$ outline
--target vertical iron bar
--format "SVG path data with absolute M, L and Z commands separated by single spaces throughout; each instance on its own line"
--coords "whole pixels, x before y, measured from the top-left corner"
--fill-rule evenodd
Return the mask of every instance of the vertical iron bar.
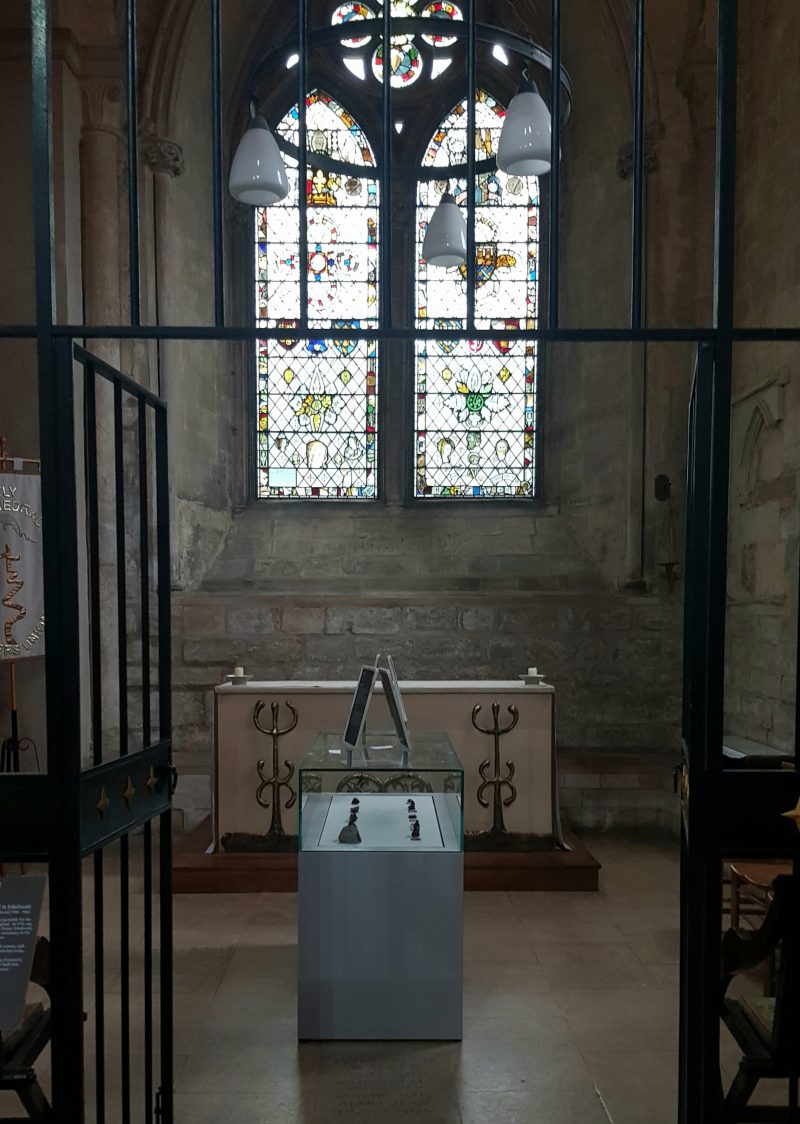
M 138 463 L 139 485 L 139 543 L 140 565 L 140 629 L 142 649 L 142 706 L 143 748 L 150 744 L 151 734 L 150 626 L 149 549 L 148 463 L 147 438 L 147 407 L 143 398 L 138 399 Z
M 298 188 L 299 223 L 299 288 L 300 292 L 299 325 L 303 331 L 308 328 L 308 238 L 307 221 L 308 199 L 307 130 L 307 35 L 307 19 L 306 0 L 297 0 L 298 38 Z
M 94 363 L 90 361 L 84 364 L 85 445 L 89 563 L 90 655 L 91 695 L 92 718 L 91 727 L 93 765 L 99 765 L 103 758 L 102 699 L 102 663 L 101 640 L 99 517 L 97 446 L 97 381 Z
M 391 172 L 392 160 L 392 51 L 391 30 L 392 4 L 386 0 L 383 12 L 383 35 L 382 108 L 383 147 L 379 181 L 380 197 L 380 227 L 379 231 L 380 249 L 380 271 L 378 281 L 380 322 L 382 327 L 390 328 L 393 321 L 391 286 L 392 192 L 393 188 Z M 385 353 L 386 349 L 383 345 L 381 350 Z
M 689 954 L 698 974 L 696 997 L 690 1004 L 690 1022 L 698 1024 L 697 1061 L 689 1061 L 687 1119 L 716 1119 L 719 1112 L 719 1032 L 718 989 L 721 921 L 721 821 L 720 792 L 724 703 L 730 419 L 733 346 L 736 141 L 737 0 L 718 5 L 717 52 L 717 111 L 715 181 L 714 321 L 716 337 L 710 386 L 710 408 L 698 414 L 698 423 L 706 428 L 708 448 L 707 488 L 709 513 L 706 521 L 707 551 L 703 570 L 697 580 L 705 599 L 702 615 L 704 641 L 697 654 L 701 712 L 695 725 L 700 736 L 696 748 L 700 753 L 701 801 L 697 821 L 702 815 L 704 839 L 692 842 L 692 860 L 704 898 L 699 908 L 701 931 Z
M 127 130 L 129 267 L 130 299 L 130 319 L 132 325 L 139 326 L 141 322 L 140 306 L 139 203 L 138 180 L 138 125 L 136 0 L 126 0 L 126 30 L 125 35 Z
M 131 1124 L 131 1095 L 130 1006 L 130 860 L 129 834 L 124 834 L 120 839 L 120 959 L 121 981 L 120 1049 L 121 1053 L 121 1116 L 122 1124 Z
M 124 438 L 121 383 L 115 382 L 113 388 L 114 415 L 115 495 L 117 590 L 119 755 L 124 757 L 128 752 L 128 721 L 127 614 L 125 499 L 124 486 Z M 121 989 L 121 1124 L 130 1124 L 131 1116 L 130 1008 L 129 855 L 129 837 L 124 834 L 120 840 L 120 943 Z
M 95 1002 L 95 1093 L 96 1105 L 95 1114 L 96 1124 L 105 1124 L 105 984 L 104 961 L 104 858 L 102 848 L 94 851 L 93 860 L 94 888 L 94 916 Z
M 467 156 L 466 187 L 467 209 L 467 255 L 466 270 L 467 330 L 472 331 L 475 327 L 476 257 L 475 228 L 475 115 L 476 77 L 476 0 L 467 0 L 466 6 L 467 30 L 466 42 L 467 128 Z
M 124 437 L 122 403 L 122 388 L 119 382 L 113 383 L 114 433 L 116 547 L 118 662 L 119 756 L 128 754 L 128 688 L 126 547 L 124 473 Z
M 102 662 L 101 639 L 99 517 L 97 447 L 97 380 L 94 363 L 90 361 L 84 363 L 85 467 L 86 475 L 89 569 L 91 712 L 92 762 L 98 766 L 103 759 L 102 700 Z M 105 1124 L 105 983 L 104 960 L 104 858 L 102 850 L 96 850 L 93 857 L 94 897 L 95 1023 L 95 1092 L 97 1124 Z
M 41 467 L 45 614 L 49 625 L 45 668 L 49 792 L 53 795 L 50 839 L 49 894 L 51 917 L 51 1029 L 52 1101 L 54 1117 L 80 1122 L 84 1119 L 82 928 L 82 895 L 80 849 L 80 661 L 64 657 L 79 648 L 77 546 L 77 507 L 75 486 L 74 391 L 70 340 L 53 340 L 53 302 L 50 99 L 51 28 L 49 0 L 31 0 L 31 145 L 39 420 Z
M 147 820 L 143 827 L 143 876 L 144 958 L 144 1088 L 145 1124 L 152 1124 L 154 1103 L 153 1056 L 153 919 L 152 896 L 153 891 L 152 878 L 152 820 Z
M 215 326 L 222 327 L 225 321 L 224 300 L 223 196 L 222 177 L 222 118 L 221 95 L 221 33 L 220 0 L 210 0 L 211 37 L 212 121 L 213 216 L 213 249 Z
M 45 613 L 48 623 L 48 645 L 45 659 L 48 762 L 48 780 L 52 797 L 49 880 L 51 957 L 52 1097 L 54 1119 L 80 1122 L 84 1120 L 82 894 L 80 820 L 81 733 L 79 660 L 67 656 L 80 650 L 78 572 L 76 470 L 74 439 L 74 384 L 71 341 L 65 338 L 52 345 L 43 307 L 39 305 L 39 412 L 42 482 L 42 509 Z M 47 158 L 43 175 L 41 142 L 47 139 L 47 127 L 38 117 L 39 112 L 47 113 L 49 54 L 47 0 L 33 0 L 34 192 L 49 193 Z M 50 264 L 49 247 L 37 220 L 37 273 Z M 42 205 L 42 214 L 49 209 L 49 203 Z
M 644 58 L 645 36 L 645 0 L 635 0 L 634 35 L 635 64 L 634 69 L 634 113 L 633 168 L 632 235 L 631 299 L 631 327 L 638 330 L 642 324 L 642 285 L 644 185 Z
M 720 889 L 718 870 L 715 883 L 714 863 L 707 858 L 707 851 L 713 856 L 716 832 L 708 814 L 709 792 L 705 750 L 707 695 L 709 569 L 711 512 L 711 472 L 712 438 L 710 420 L 712 409 L 714 348 L 706 341 L 699 348 L 691 398 L 687 465 L 686 590 L 684 614 L 684 701 L 683 732 L 690 793 L 688 807 L 682 807 L 681 934 L 680 1124 L 690 1124 L 707 1117 L 700 1109 L 705 1096 L 705 1058 L 709 1030 L 706 988 L 708 984 L 706 952 L 715 921 L 709 918 L 712 894 Z M 712 1018 L 718 1022 L 716 1010 Z
M 158 636 L 159 656 L 158 678 L 159 700 L 159 740 L 171 743 L 172 721 L 171 692 L 170 538 L 167 427 L 166 409 L 160 405 L 155 411 L 156 527 Z M 160 989 L 161 1065 L 160 1081 L 161 1107 L 161 1124 L 173 1124 L 173 1006 L 172 881 L 171 811 L 167 810 L 160 817 L 159 834 Z M 165 784 L 171 784 L 171 778 L 167 776 Z
M 140 561 L 140 600 L 142 655 L 142 707 L 143 747 L 149 746 L 151 739 L 150 603 L 149 515 L 148 492 L 149 472 L 147 432 L 148 412 L 144 398 L 138 400 L 138 441 Z M 145 1124 L 151 1124 L 153 1109 L 153 1057 L 152 900 L 152 821 L 146 820 L 143 830 L 144 959 L 144 1084 Z
M 560 157 L 561 112 L 560 107 L 561 83 L 561 0 L 552 0 L 551 18 L 551 166 L 549 181 L 548 253 L 548 285 L 547 290 L 548 328 L 554 329 L 558 328 L 559 314 L 559 265 Z

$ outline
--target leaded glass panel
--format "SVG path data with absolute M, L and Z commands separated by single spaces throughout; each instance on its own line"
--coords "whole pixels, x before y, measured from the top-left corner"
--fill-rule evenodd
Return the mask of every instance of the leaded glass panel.
M 532 497 L 535 485 L 537 364 L 536 342 L 514 340 L 514 329 L 537 327 L 539 180 L 506 175 L 498 170 L 477 177 L 475 190 L 476 289 L 475 294 L 475 326 L 498 331 L 497 338 L 490 341 L 417 340 L 416 351 L 416 496 L 421 497 Z M 446 179 L 419 182 L 417 237 L 417 327 L 459 329 L 466 328 L 466 267 L 447 269 L 426 266 L 420 255 L 428 218 L 448 186 Z M 426 168 L 462 164 L 467 160 L 467 101 L 457 105 L 434 134 L 422 162 Z M 476 100 L 476 160 L 495 155 L 506 109 L 487 93 L 479 90 Z M 449 188 L 466 212 L 466 180 L 449 180 Z
M 300 313 L 300 269 L 307 269 L 309 325 L 327 335 L 338 328 L 376 326 L 378 314 L 378 183 L 376 178 L 355 178 L 321 171 L 313 166 L 313 152 L 370 168 L 376 163 L 368 140 L 351 115 L 328 94 L 313 91 L 307 98 L 308 173 L 306 186 L 308 254 L 306 263 L 300 262 L 297 160 L 285 157 L 290 190 L 286 199 L 273 207 L 255 209 L 255 301 L 257 326 L 295 327 Z M 311 338 L 307 341 L 257 340 L 258 458 L 258 497 L 373 498 L 376 493 L 377 388 L 377 342 Z M 297 145 L 299 112 L 295 106 L 282 120 L 275 131 Z

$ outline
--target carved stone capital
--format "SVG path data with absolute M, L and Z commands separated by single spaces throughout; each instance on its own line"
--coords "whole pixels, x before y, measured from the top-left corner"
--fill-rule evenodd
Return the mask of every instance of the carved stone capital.
M 141 154 L 144 164 L 156 174 L 163 174 L 174 178 L 182 174 L 184 170 L 184 159 L 182 147 L 176 142 L 168 138 L 159 135 L 155 123 L 151 120 L 146 120 L 143 124 L 141 130 Z
M 658 167 L 657 143 L 665 136 L 665 127 L 662 121 L 655 121 L 645 128 L 644 138 L 643 166 L 646 175 L 657 171 Z M 628 142 L 619 148 L 617 156 L 617 174 L 621 179 L 626 180 L 633 177 L 634 171 L 634 142 Z
M 122 87 L 118 82 L 92 79 L 81 82 L 82 122 L 83 131 L 103 131 L 110 132 L 117 136 L 121 134 Z

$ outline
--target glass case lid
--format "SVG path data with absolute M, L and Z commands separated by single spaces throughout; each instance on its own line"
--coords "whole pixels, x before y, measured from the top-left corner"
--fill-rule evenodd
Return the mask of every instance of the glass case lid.
M 463 772 L 463 766 L 457 755 L 447 734 L 443 732 L 413 732 L 409 749 L 405 750 L 396 733 L 369 732 L 365 742 L 352 749 L 344 743 L 341 732 L 334 733 L 320 732 L 299 765 L 300 770 L 357 770 L 366 769 L 370 771 L 395 770 L 400 767 L 423 771 Z

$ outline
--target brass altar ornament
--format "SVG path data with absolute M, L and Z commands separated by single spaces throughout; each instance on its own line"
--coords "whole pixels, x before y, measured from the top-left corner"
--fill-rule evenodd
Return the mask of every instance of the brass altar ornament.
M 517 790 L 512 782 L 515 771 L 514 763 L 510 760 L 506 762 L 507 774 L 504 778 L 501 774 L 500 757 L 500 738 L 515 728 L 519 718 L 518 709 L 513 705 L 509 705 L 508 710 L 511 717 L 510 723 L 502 729 L 499 724 L 500 704 L 492 703 L 493 726 L 490 730 L 479 726 L 476 719 L 481 709 L 480 704 L 475 705 L 472 711 L 472 724 L 476 730 L 494 738 L 494 773 L 490 778 L 487 774 L 491 764 L 489 758 L 480 764 L 479 771 L 482 781 L 477 790 L 477 798 L 482 807 L 487 808 L 490 801 L 483 795 L 489 787 L 493 787 L 493 821 L 491 835 L 504 835 L 508 833 L 504 823 L 503 806 L 508 807 L 516 800 Z M 505 785 L 509 791 L 509 796 L 502 797 L 502 790 Z
M 286 834 L 282 825 L 280 798 L 280 790 L 284 787 L 290 794 L 286 804 L 287 810 L 293 808 L 298 794 L 290 783 L 296 768 L 287 760 L 283 761 L 287 772 L 282 778 L 279 774 L 279 739 L 294 729 L 298 721 L 298 712 L 287 699 L 286 705 L 292 716 L 290 723 L 281 730 L 278 725 L 280 703 L 271 702 L 272 726 L 269 730 L 258 721 L 266 704 L 260 700 L 254 705 L 253 722 L 257 729 L 264 734 L 272 737 L 272 774 L 270 778 L 264 776 L 265 759 L 260 759 L 257 763 L 257 768 L 261 781 L 256 796 L 258 803 L 265 808 L 270 807 L 270 802 L 263 797 L 264 790 L 268 788 L 272 789 L 271 820 L 266 839 L 284 838 Z

